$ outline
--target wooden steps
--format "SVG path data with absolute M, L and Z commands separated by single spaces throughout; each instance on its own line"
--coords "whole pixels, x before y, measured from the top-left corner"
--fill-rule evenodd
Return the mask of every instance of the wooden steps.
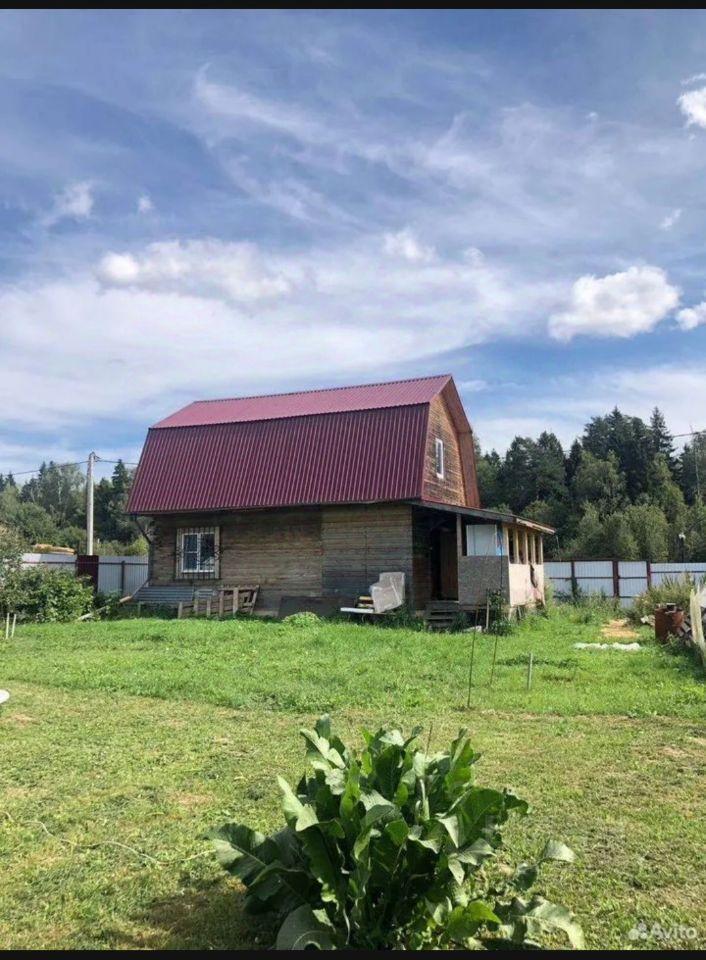
M 452 627 L 458 616 L 461 611 L 460 606 L 458 601 L 432 601 L 427 604 L 425 615 L 425 619 L 428 629 L 435 630 L 447 630 Z

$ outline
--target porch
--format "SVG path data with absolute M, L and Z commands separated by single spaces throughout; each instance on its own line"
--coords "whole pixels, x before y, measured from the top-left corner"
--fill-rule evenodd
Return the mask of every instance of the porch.
M 488 593 L 499 591 L 511 610 L 544 603 L 544 559 L 543 536 L 554 532 L 552 528 L 509 514 L 496 511 L 433 503 L 426 501 L 413 504 L 413 568 L 415 605 L 418 609 L 470 611 L 486 606 Z

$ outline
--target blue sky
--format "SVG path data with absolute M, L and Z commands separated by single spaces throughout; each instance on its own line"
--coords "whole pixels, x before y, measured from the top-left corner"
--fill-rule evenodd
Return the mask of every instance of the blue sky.
M 33 468 L 43 459 L 84 459 L 88 450 L 136 461 L 147 426 L 189 400 L 453 372 L 482 445 L 504 448 L 514 434 L 552 429 L 568 444 L 588 418 L 615 406 L 646 417 L 659 404 L 675 432 L 706 426 L 706 14 L 702 12 L 79 12 L 0 12 L 0 403 L 0 472 Z

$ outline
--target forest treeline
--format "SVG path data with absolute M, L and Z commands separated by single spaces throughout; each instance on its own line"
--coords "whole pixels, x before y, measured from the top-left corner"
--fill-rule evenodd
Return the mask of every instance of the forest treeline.
M 556 528 L 556 536 L 545 539 L 545 555 L 555 558 L 601 558 L 670 560 L 706 560 L 706 508 L 703 485 L 706 481 L 706 437 L 696 435 L 678 452 L 661 410 L 655 408 L 648 424 L 638 417 L 626 416 L 616 408 L 609 415 L 593 417 L 566 453 L 554 432 L 543 432 L 537 439 L 516 436 L 503 457 L 495 451 L 483 453 L 477 448 L 477 469 L 482 506 L 508 509 Z
M 23 484 L 18 484 L 12 474 L 0 475 L 0 526 L 18 535 L 24 548 L 28 550 L 37 543 L 71 547 L 81 552 L 85 551 L 86 533 L 86 477 L 78 465 L 61 465 L 50 462 L 42 464 L 36 475 Z M 137 554 L 146 552 L 147 545 L 134 521 L 124 514 L 134 472 L 118 460 L 110 477 L 102 479 L 95 484 L 94 497 L 94 527 L 96 552 L 104 554 Z

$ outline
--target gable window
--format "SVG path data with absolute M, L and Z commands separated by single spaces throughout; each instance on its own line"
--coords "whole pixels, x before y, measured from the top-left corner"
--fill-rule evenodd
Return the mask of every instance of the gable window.
M 177 575 L 185 577 L 216 577 L 218 564 L 218 527 L 208 528 L 182 528 L 177 531 Z
M 444 479 L 445 475 L 445 456 L 444 443 L 442 439 L 436 437 L 435 442 L 435 470 L 437 478 Z

